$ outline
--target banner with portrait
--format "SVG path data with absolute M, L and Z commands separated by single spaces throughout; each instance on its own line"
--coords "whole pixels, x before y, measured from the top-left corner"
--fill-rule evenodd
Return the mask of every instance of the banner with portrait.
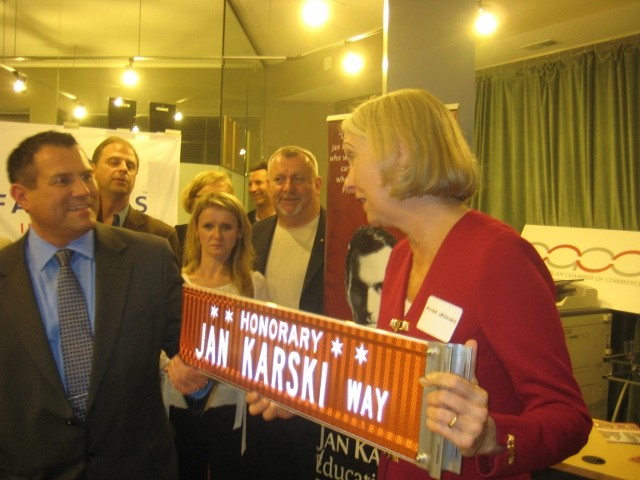
M 370 297 L 379 295 L 389 253 L 392 247 L 402 235 L 397 231 L 368 226 L 367 219 L 361 204 L 353 193 L 345 192 L 343 188 L 349 169 L 349 165 L 342 148 L 343 137 L 341 127 L 342 120 L 348 115 L 335 115 L 327 118 L 328 132 L 328 155 L 326 223 L 324 313 L 334 318 L 347 319 L 375 327 L 377 316 L 376 299 Z M 367 278 L 362 278 L 366 268 Z
M 324 313 L 330 317 L 354 321 L 360 325 L 375 326 L 379 305 L 380 292 L 388 258 L 392 246 L 401 235 L 397 232 L 391 233 L 376 227 L 369 227 L 362 206 L 353 193 L 348 193 L 342 190 L 350 167 L 342 149 L 343 138 L 341 124 L 348 115 L 335 115 L 327 117 L 328 135 L 328 155 L 326 223 L 325 258 Z M 323 425 L 317 448 L 317 459 L 316 478 L 324 480 L 334 479 L 337 471 L 356 478 L 375 478 L 380 451 L 367 443 Z

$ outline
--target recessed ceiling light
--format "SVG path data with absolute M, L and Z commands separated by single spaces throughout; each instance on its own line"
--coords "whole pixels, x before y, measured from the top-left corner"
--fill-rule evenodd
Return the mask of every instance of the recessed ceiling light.
M 308 26 L 316 28 L 324 24 L 328 20 L 329 14 L 329 8 L 327 2 L 324 0 L 307 0 L 302 7 L 302 16 L 303 20 Z
M 343 58 L 342 62 L 342 66 L 345 73 L 349 75 L 354 76 L 358 74 L 363 70 L 364 66 L 364 58 L 359 54 L 352 52 L 348 52 Z
M 79 119 L 84 119 L 87 115 L 87 110 L 82 103 L 78 103 L 75 107 L 73 113 L 74 118 Z
M 485 8 L 480 0 L 477 0 L 477 6 L 478 12 L 475 23 L 475 29 L 478 34 L 484 36 L 488 36 L 494 33 L 498 26 L 498 20 L 495 14 L 489 10 Z
M 126 66 L 122 76 L 122 81 L 124 85 L 129 86 L 134 86 L 139 82 L 139 77 L 137 73 L 133 67 L 133 58 L 131 58 L 128 65 Z

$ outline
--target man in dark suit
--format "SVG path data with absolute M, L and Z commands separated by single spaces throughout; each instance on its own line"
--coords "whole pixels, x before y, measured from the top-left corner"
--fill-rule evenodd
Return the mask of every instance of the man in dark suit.
M 173 356 L 178 348 L 181 307 L 181 280 L 178 263 L 166 240 L 96 223 L 97 189 L 91 165 L 71 134 L 49 131 L 25 139 L 9 156 L 8 166 L 11 196 L 30 216 L 29 232 L 0 252 L 0 386 L 0 478 L 64 480 L 81 479 L 177 479 L 178 472 L 172 432 L 160 394 L 158 360 L 161 348 Z M 88 380 L 85 411 L 80 415 L 69 393 L 71 365 L 61 330 L 63 311 L 58 309 L 66 298 L 56 296 L 61 270 L 55 256 L 62 250 L 72 250 L 71 269 L 80 286 L 86 327 L 89 331 Z M 168 374 L 181 392 L 197 392 L 206 384 L 206 377 L 175 356 L 176 363 Z
M 255 269 L 264 274 L 267 281 L 270 301 L 284 306 L 321 314 L 323 310 L 325 215 L 320 203 L 321 179 L 318 174 L 318 166 L 314 154 L 296 145 L 279 148 L 270 158 L 268 164 L 269 195 L 276 210 L 276 215 L 253 224 L 253 244 L 256 251 Z M 267 422 L 260 416 L 248 417 L 246 463 L 257 472 L 254 478 L 303 480 L 315 478 L 316 458 L 316 447 L 320 433 L 320 426 L 301 417 Z
M 94 151 L 92 158 L 95 177 L 98 185 L 100 198 L 100 208 L 98 220 L 108 225 L 120 226 L 135 231 L 153 234 L 167 239 L 176 255 L 181 259 L 181 250 L 177 234 L 174 228 L 162 221 L 154 218 L 131 207 L 130 202 L 130 196 L 133 190 L 140 163 L 139 157 L 133 146 L 125 139 L 115 136 L 110 136 L 98 145 Z

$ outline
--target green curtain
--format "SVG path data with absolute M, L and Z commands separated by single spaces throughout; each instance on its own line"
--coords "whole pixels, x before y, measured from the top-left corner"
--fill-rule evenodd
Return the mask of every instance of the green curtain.
M 626 230 L 639 230 L 640 223 L 640 36 L 635 36 L 553 56 L 478 71 L 476 79 L 475 147 L 483 172 L 483 188 L 474 200 L 474 207 L 504 221 L 520 231 L 527 224 Z

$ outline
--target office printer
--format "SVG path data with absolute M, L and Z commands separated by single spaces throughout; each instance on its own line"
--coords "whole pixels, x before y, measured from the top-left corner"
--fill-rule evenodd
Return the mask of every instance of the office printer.
M 573 280 L 560 280 L 554 281 L 556 288 L 556 305 L 559 310 L 568 310 L 592 308 L 599 308 L 598 298 L 596 289 L 580 283 L 583 279 L 575 279 Z

